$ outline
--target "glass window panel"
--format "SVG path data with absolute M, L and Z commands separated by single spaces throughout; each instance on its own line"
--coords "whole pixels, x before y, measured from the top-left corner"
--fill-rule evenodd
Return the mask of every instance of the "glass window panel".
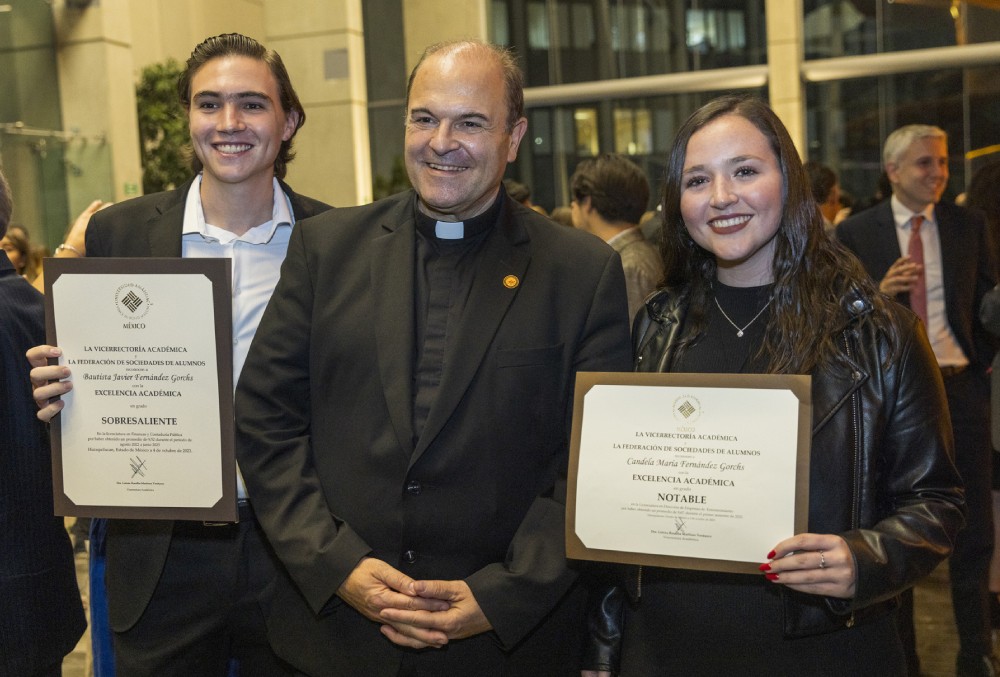
M 740 50 L 746 48 L 746 34 L 742 16 L 740 12 L 731 11 L 726 13 L 727 25 L 728 42 L 727 46 L 729 51 L 736 50 Z
M 661 52 L 665 54 L 668 52 L 670 43 L 670 15 L 666 8 L 660 7 L 653 7 L 650 12 L 650 25 L 649 35 L 651 39 L 651 50 L 654 52 Z
M 583 3 L 572 3 L 572 21 L 573 39 L 571 44 L 575 49 L 582 50 L 590 50 L 594 48 L 596 41 L 596 35 L 594 29 L 594 23 L 593 10 L 591 6 Z
M 550 111 L 546 110 L 529 111 L 529 123 L 528 132 L 525 139 L 531 147 L 531 152 L 538 154 L 551 154 L 553 146 L 553 142 L 551 126 L 551 116 Z
M 111 163 L 111 148 L 108 144 L 69 145 L 57 137 L 61 130 L 51 130 L 53 137 L 13 134 L 0 129 L 0 154 L 15 200 L 12 220 L 26 226 L 33 240 L 52 249 L 61 242 L 65 234 L 65 226 L 82 207 L 71 213 L 68 195 L 71 186 L 85 196 L 114 194 Z M 85 153 L 89 155 L 86 166 L 80 156 Z
M 741 10 L 706 10 L 692 9 L 687 12 L 687 44 L 692 53 L 712 57 L 712 66 L 706 65 L 704 67 L 715 67 L 719 65 L 737 65 L 732 58 L 740 59 L 747 46 L 747 30 L 748 12 Z
M 615 138 L 615 152 L 629 155 L 634 154 L 635 142 L 634 144 L 635 135 L 633 111 L 619 108 L 614 110 Z
M 576 142 L 575 151 L 578 156 L 586 157 L 599 155 L 600 150 L 598 124 L 598 112 L 596 108 L 576 108 L 574 112 L 575 136 Z
M 12 218 L 26 227 L 33 241 L 51 248 L 62 242 L 66 225 L 94 196 L 111 197 L 114 193 L 111 144 L 95 142 L 88 136 L 67 140 L 63 131 L 63 115 L 58 75 L 61 61 L 66 55 L 57 55 L 52 7 L 44 3 L 17 2 L 2 15 L 0 38 L 0 128 L 0 163 L 3 167 L 15 200 Z M 14 122 L 24 123 L 20 129 Z M 75 96 L 87 96 L 83 91 Z M 30 129 L 34 134 L 23 134 Z
M 704 51 L 705 44 L 710 40 L 709 29 L 706 24 L 706 12 L 699 10 L 689 10 L 686 15 L 687 29 L 687 36 L 686 44 L 691 50 Z
M 621 35 L 623 31 L 621 24 L 622 17 L 619 8 L 613 8 L 609 13 L 610 24 L 611 46 L 612 50 L 616 52 L 623 51 Z
M 616 108 L 614 112 L 615 130 L 615 152 L 628 155 L 643 155 L 650 154 L 653 148 L 652 137 L 652 128 L 650 110 L 642 108 Z
M 1000 157 L 1000 153 L 989 153 L 988 148 L 1000 140 L 1000 66 L 963 69 L 946 69 L 831 82 L 807 84 L 806 90 L 809 157 L 830 166 L 839 174 L 842 187 L 863 204 L 867 204 L 875 194 L 877 182 L 882 170 L 881 147 L 887 135 L 900 126 L 913 123 L 932 124 L 942 127 L 949 134 L 950 178 L 944 199 L 951 200 L 964 190 L 971 175 L 979 166 Z
M 652 123 L 650 111 L 646 109 L 635 110 L 635 144 L 633 148 L 630 152 L 631 155 L 647 155 L 653 152 L 652 131 Z
M 527 86 L 531 87 L 765 63 L 766 37 L 763 16 L 765 0 L 649 0 L 495 0 L 495 10 L 503 19 L 494 21 L 492 40 L 514 47 L 524 64 Z
M 491 3 L 491 17 L 492 41 L 496 43 L 505 45 L 510 44 L 510 29 L 506 4 L 503 0 L 493 0 Z
M 820 58 L 911 50 L 996 40 L 1000 32 L 1000 3 L 991 1 L 963 2 L 852 2 L 848 0 L 805 0 L 803 4 L 805 52 L 807 58 Z
M 547 11 L 544 2 L 529 2 L 527 6 L 528 12 L 527 18 L 528 22 L 528 29 L 527 34 L 529 47 L 533 49 L 549 49 L 550 45 Z
M 389 106 L 378 108 L 369 108 L 369 140 L 371 157 L 373 188 L 373 197 L 377 199 L 393 194 L 408 187 L 409 183 L 405 173 L 403 156 L 404 140 L 404 104 L 397 107 Z
M 631 21 L 632 49 L 638 52 L 642 52 L 648 50 L 648 43 L 646 31 L 647 21 L 646 12 L 646 8 L 642 6 L 637 6 L 631 9 Z
M 558 44 L 560 48 L 573 44 L 573 34 L 570 16 L 571 16 L 570 7 L 566 5 L 560 5 L 556 8 L 557 18 Z
M 576 127 L 574 118 L 575 112 L 573 108 L 567 107 L 546 108 L 546 110 L 550 111 L 556 127 L 553 134 L 556 144 L 552 151 L 553 154 L 564 154 L 573 150 L 576 146 Z

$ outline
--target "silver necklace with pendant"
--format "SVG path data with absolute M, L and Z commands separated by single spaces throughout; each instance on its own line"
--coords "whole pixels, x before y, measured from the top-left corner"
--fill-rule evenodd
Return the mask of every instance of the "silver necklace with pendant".
M 713 300 L 725 319 L 737 330 L 737 337 L 742 338 L 746 329 L 748 329 L 763 313 L 768 307 L 773 299 L 773 295 L 772 295 L 758 313 L 745 325 L 742 328 L 733 321 L 723 309 L 715 296 Z

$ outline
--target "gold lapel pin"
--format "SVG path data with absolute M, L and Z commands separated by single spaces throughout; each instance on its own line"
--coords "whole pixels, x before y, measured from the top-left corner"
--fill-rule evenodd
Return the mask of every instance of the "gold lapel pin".
M 506 288 L 510 289 L 514 289 L 519 286 L 520 281 L 518 277 L 514 275 L 508 275 L 503 278 L 503 284 Z

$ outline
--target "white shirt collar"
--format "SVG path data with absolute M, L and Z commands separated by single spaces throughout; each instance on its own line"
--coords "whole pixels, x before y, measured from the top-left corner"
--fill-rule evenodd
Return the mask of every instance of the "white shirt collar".
M 914 212 L 900 202 L 894 193 L 890 199 L 890 203 L 895 224 L 897 228 L 901 228 L 909 230 L 911 218 L 917 213 L 921 214 L 925 218 L 925 223 L 936 224 L 934 216 L 934 204 L 929 204 L 920 212 Z
M 605 242 L 609 245 L 619 240 L 624 238 L 628 234 L 638 229 L 638 225 L 624 229 Z
M 289 198 L 284 194 L 276 177 L 272 178 L 273 192 L 272 220 L 254 226 L 240 237 L 227 230 L 207 223 L 205 219 L 200 193 L 202 174 L 199 174 L 192 183 L 186 198 L 182 230 L 182 235 L 199 234 L 204 238 L 226 243 L 238 239 L 255 244 L 263 244 L 271 241 L 278 226 L 291 226 L 295 223 Z

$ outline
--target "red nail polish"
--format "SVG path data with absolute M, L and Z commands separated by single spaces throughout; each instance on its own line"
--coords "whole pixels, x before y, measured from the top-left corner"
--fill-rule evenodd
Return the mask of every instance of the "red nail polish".
M 764 563 L 759 566 L 759 570 L 762 571 L 767 572 L 765 571 L 770 571 L 771 567 L 769 563 Z
M 772 550 L 768 553 L 767 558 L 768 559 L 774 559 L 776 552 L 773 550 Z
M 766 573 L 765 576 L 768 580 L 775 581 L 779 579 L 779 575 L 775 573 Z

